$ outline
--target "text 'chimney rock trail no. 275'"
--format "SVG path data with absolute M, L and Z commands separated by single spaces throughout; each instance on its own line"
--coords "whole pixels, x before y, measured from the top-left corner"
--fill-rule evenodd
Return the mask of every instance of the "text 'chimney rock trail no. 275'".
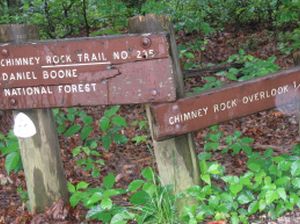
M 174 101 L 176 97 L 175 88 L 171 66 L 168 42 L 165 33 L 157 34 L 125 35 L 105 37 L 72 39 L 14 44 L 4 43 L 0 45 L 0 109 L 19 109 L 83 106 L 114 104 L 127 104 Z

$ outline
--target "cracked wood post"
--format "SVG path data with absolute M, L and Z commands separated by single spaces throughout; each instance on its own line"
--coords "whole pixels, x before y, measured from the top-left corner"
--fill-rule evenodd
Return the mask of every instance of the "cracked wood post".
M 191 133 L 162 141 L 157 141 L 153 140 L 154 152 L 162 184 L 166 185 L 170 184 L 174 186 L 175 193 L 179 193 L 192 186 L 200 184 L 198 162 L 194 148 L 194 144 Z M 166 16 L 147 15 L 145 16 L 135 16 L 129 20 L 129 31 L 132 33 L 140 33 L 161 32 L 163 31 L 169 33 L 169 39 L 170 49 L 173 65 L 173 71 L 177 86 L 176 89 L 177 97 L 184 97 L 183 81 L 183 77 L 179 63 L 174 31 L 171 23 Z M 152 135 L 153 120 L 149 106 L 145 105 L 151 133 Z M 189 204 L 186 202 L 182 204 Z
M 298 51 L 293 52 L 292 57 L 293 57 L 294 65 L 296 66 L 300 66 L 300 50 L 296 50 Z M 296 114 L 296 115 L 298 122 L 298 134 L 300 137 L 300 102 L 296 102 L 298 103 L 297 108 L 298 106 L 297 110 L 298 110 Z M 300 100 L 299 98 L 298 100 Z
M 60 155 L 60 151 L 56 129 L 55 123 L 51 109 L 39 109 L 37 110 L 27 110 L 21 111 L 31 118 L 37 129 L 37 134 L 30 138 L 23 139 L 19 138 L 20 149 L 29 199 L 30 210 L 34 213 L 38 212 L 42 212 L 56 201 L 60 199 L 67 201 L 68 196 L 67 185 Z M 0 42 L 21 42 L 23 41 L 37 39 L 38 35 L 36 27 L 28 25 L 0 25 Z M 14 111 L 13 114 L 15 115 L 20 111 Z

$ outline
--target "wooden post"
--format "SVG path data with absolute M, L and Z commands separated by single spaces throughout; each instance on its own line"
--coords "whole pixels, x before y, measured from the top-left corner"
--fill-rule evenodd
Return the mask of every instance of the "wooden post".
M 180 192 L 194 185 L 198 185 L 200 181 L 198 163 L 195 152 L 193 140 L 191 134 L 188 134 L 162 141 L 157 141 L 153 140 L 154 151 L 159 172 L 162 184 L 166 185 L 173 184 L 176 193 Z M 132 33 L 168 32 L 170 36 L 170 52 L 172 57 L 173 67 L 173 71 L 177 87 L 176 89 L 177 97 L 184 97 L 183 80 L 182 72 L 180 68 L 174 32 L 172 25 L 167 17 L 163 16 L 149 15 L 145 16 L 138 16 L 134 17 L 129 20 L 129 31 Z M 148 105 L 146 105 L 146 110 L 151 132 L 152 135 L 153 125 L 154 125 L 152 116 Z M 185 202 L 186 204 L 190 202 Z
M 27 110 L 22 112 L 29 116 L 35 125 L 37 130 L 37 134 L 30 138 L 23 139 L 19 138 L 20 149 L 24 170 L 29 198 L 30 211 L 34 213 L 42 212 L 49 206 L 59 199 L 67 200 L 68 196 L 67 186 L 60 155 L 60 151 L 55 124 L 51 109 L 41 109 L 39 110 Z M 0 25 L 0 42 L 21 42 L 23 41 L 37 39 L 38 35 L 35 27 L 27 25 Z M 15 116 L 20 111 L 14 111 Z
M 299 66 L 300 64 L 300 50 L 296 50 L 298 51 L 293 52 L 292 56 L 293 56 L 294 65 L 297 66 Z M 298 122 L 298 134 L 300 137 L 300 102 L 298 102 L 297 108 L 298 106 L 296 115 Z M 298 100 L 300 100 L 299 98 Z

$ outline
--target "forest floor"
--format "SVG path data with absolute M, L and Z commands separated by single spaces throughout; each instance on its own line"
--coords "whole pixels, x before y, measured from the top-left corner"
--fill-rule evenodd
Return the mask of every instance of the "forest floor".
M 97 179 L 93 178 L 87 173 L 76 167 L 75 161 L 71 154 L 72 149 L 80 144 L 79 136 L 67 137 L 59 136 L 63 163 L 67 180 L 73 183 L 86 180 L 94 186 L 101 185 L 102 177 L 112 171 L 117 177 L 117 187 L 125 187 L 133 180 L 139 178 L 140 171 L 147 166 L 155 167 L 155 160 L 151 149 L 151 139 L 144 143 L 137 145 L 130 141 L 124 145 L 113 145 L 109 151 L 100 150 L 106 164 L 101 171 L 101 177 Z M 7 176 L 4 166 L 4 158 L 0 156 L 0 224 L 29 223 L 37 224 L 54 223 L 87 223 L 84 219 L 86 211 L 79 206 L 73 209 L 58 202 L 50 208 L 43 214 L 32 215 L 27 211 L 26 206 L 22 201 L 17 189 L 26 189 L 23 171 Z M 291 115 L 286 115 L 274 109 L 269 111 L 260 112 L 256 114 L 224 123 L 220 125 L 220 129 L 226 133 L 232 133 L 236 130 L 242 131 L 243 135 L 255 138 L 255 150 L 262 150 L 269 146 L 273 147 L 277 153 L 285 153 L 295 144 L 299 142 L 298 123 L 295 117 Z M 195 56 L 204 63 L 211 63 L 216 64 L 226 61 L 228 57 L 242 48 L 253 55 L 265 59 L 275 54 L 277 61 L 281 68 L 288 68 L 294 66 L 290 55 L 284 55 L 278 50 L 275 32 L 264 30 L 256 31 L 248 30 L 239 32 L 220 32 L 209 39 L 206 50 Z M 242 156 L 221 156 L 217 154 L 214 159 L 226 167 L 227 174 L 241 174 L 245 169 L 245 162 Z M 125 117 L 129 124 L 135 121 L 146 121 L 145 111 L 143 105 L 121 106 L 121 115 Z M 252 223 L 276 223 L 280 224 L 295 223 L 300 223 L 300 212 L 296 210 L 276 220 L 271 221 L 266 217 L 256 217 L 258 221 Z M 209 129 L 204 129 L 195 133 L 195 140 L 198 154 L 203 151 L 204 139 Z M 130 139 L 137 135 L 150 135 L 146 129 L 140 130 L 134 125 L 129 125 L 124 133 Z M 83 108 L 83 109 L 97 121 L 102 117 L 105 106 Z M 7 132 L 12 126 L 12 119 L 8 111 L 0 119 L 0 131 Z M 200 77 L 186 79 L 186 91 L 190 91 L 191 87 L 200 86 L 203 82 Z M 179 42 L 183 43 L 196 37 L 192 35 L 179 34 Z

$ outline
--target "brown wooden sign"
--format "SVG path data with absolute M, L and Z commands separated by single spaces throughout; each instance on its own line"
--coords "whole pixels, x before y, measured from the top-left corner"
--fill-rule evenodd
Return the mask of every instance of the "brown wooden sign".
M 78 39 L 73 39 L 17 44 L 0 44 L 0 109 L 46 108 L 53 107 L 64 107 L 90 105 L 113 104 L 119 104 L 174 101 L 176 97 L 170 59 L 168 42 L 165 34 L 144 34 L 140 35 L 128 35 Z
M 264 110 L 272 108 L 277 106 L 282 111 L 288 113 L 297 108 L 300 103 L 300 67 L 292 69 L 261 78 L 228 86 L 220 89 L 209 91 L 199 95 L 178 100 L 174 103 L 169 103 L 156 105 L 152 105 L 151 109 L 153 113 L 155 121 L 154 130 L 154 136 L 157 140 L 198 130 L 221 122 L 240 117 Z

